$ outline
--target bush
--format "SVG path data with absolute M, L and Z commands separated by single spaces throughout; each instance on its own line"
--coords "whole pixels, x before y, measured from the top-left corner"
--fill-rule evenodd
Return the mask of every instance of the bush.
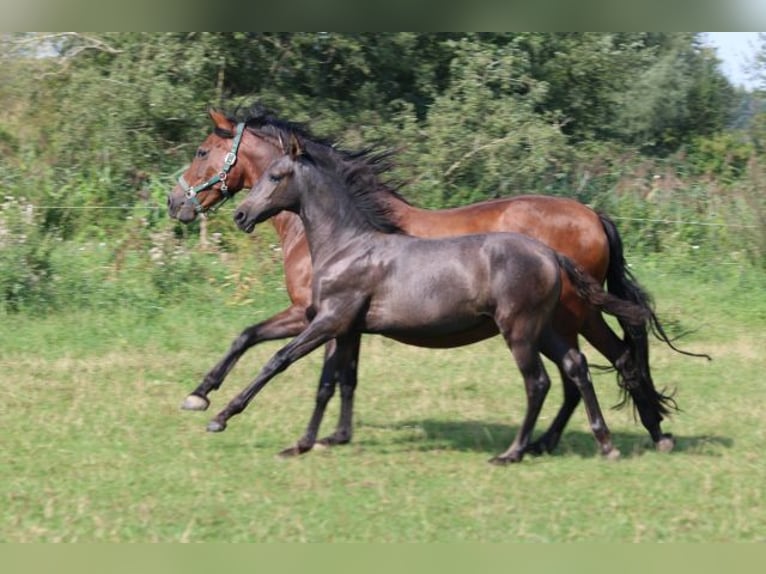
M 51 278 L 52 274 L 51 255 L 53 244 L 51 238 L 40 231 L 36 221 L 34 207 L 23 199 L 6 196 L 0 207 L 0 305 L 6 312 L 16 312 L 22 309 L 31 308 L 47 310 L 53 306 L 55 296 L 51 288 Z

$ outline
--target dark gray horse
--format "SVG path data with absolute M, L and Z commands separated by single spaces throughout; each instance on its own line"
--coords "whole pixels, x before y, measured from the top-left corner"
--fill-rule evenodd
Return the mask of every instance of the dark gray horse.
M 590 425 L 603 456 L 619 457 L 602 415 L 583 355 L 554 332 L 549 325 L 560 295 L 562 270 L 587 302 L 632 324 L 642 324 L 648 318 L 644 309 L 607 294 L 599 284 L 568 259 L 535 240 L 513 233 L 478 234 L 444 239 L 422 239 L 404 235 L 379 197 L 381 158 L 362 153 L 352 161 L 340 161 L 335 153 L 308 155 L 297 138 L 290 139 L 289 152 L 272 163 L 234 213 L 236 223 L 248 233 L 259 223 L 286 209 L 299 214 L 305 228 L 314 267 L 309 327 L 273 356 L 252 383 L 209 423 L 208 431 L 224 431 L 229 418 L 241 412 L 270 379 L 297 360 L 333 338 L 337 341 L 335 362 L 339 367 L 356 355 L 362 333 L 379 333 L 417 346 L 450 347 L 465 345 L 499 334 L 504 337 L 523 376 L 528 401 L 526 414 L 512 445 L 492 461 L 501 463 L 521 461 L 550 384 L 540 357 L 540 352 L 555 362 L 563 374 L 575 383 L 582 395 Z M 320 395 L 305 435 L 287 453 L 305 452 L 313 447 L 327 401 Z M 341 415 L 350 427 L 351 404 Z M 341 381 L 341 389 L 354 385 L 355 381 Z

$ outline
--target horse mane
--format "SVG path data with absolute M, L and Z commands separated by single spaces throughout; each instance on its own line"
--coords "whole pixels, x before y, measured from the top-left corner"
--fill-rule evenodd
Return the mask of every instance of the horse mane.
M 339 146 L 336 139 L 316 135 L 304 124 L 282 119 L 272 110 L 257 102 L 247 108 L 226 114 L 227 119 L 233 123 L 244 123 L 247 129 L 266 133 L 274 138 L 289 141 L 291 136 L 297 137 L 304 146 L 308 156 L 328 169 L 341 173 L 350 194 L 356 205 L 375 229 L 388 233 L 401 231 L 385 201 L 386 194 L 408 205 L 412 204 L 398 191 L 404 184 L 388 179 L 384 182 L 380 176 L 389 172 L 394 166 L 392 159 L 395 154 L 393 150 L 380 151 L 370 147 L 354 150 L 345 149 Z M 234 132 L 216 127 L 214 131 L 218 136 L 230 139 L 234 137 Z
M 390 159 L 392 152 L 388 151 L 377 152 L 370 149 L 357 152 L 353 158 L 340 158 L 337 154 L 330 152 L 316 154 L 308 151 L 304 152 L 304 158 L 341 182 L 341 191 L 355 209 L 349 211 L 347 217 L 353 217 L 352 213 L 357 213 L 363 223 L 375 230 L 385 233 L 404 233 L 397 220 L 388 202 L 385 201 L 385 196 L 395 192 L 379 177 L 391 169 L 393 165 Z
M 309 141 L 316 145 L 330 147 L 335 147 L 335 140 L 313 134 L 305 124 L 281 119 L 276 113 L 259 102 L 257 102 L 246 108 L 238 108 L 232 113 L 226 113 L 226 119 L 235 124 L 244 123 L 246 128 L 253 130 L 261 130 L 275 137 L 288 137 L 292 134 L 305 141 Z M 215 127 L 215 134 L 221 137 L 230 139 L 235 136 L 232 131 Z M 346 153 L 340 149 L 340 153 Z

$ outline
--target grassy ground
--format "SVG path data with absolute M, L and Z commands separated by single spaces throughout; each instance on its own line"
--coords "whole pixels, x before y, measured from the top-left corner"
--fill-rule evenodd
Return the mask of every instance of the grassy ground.
M 653 372 L 658 386 L 675 387 L 681 412 L 664 425 L 679 441 L 670 455 L 655 453 L 645 432 L 628 411 L 604 412 L 624 457 L 615 464 L 599 459 L 582 410 L 578 408 L 556 454 L 498 469 L 485 461 L 508 446 L 524 411 L 522 383 L 499 340 L 452 351 L 422 351 L 370 336 L 363 341 L 354 443 L 284 461 L 274 455 L 302 434 L 311 409 L 322 354 L 311 355 L 276 378 L 222 434 L 205 433 L 207 420 L 246 384 L 280 344 L 273 343 L 254 348 L 232 373 L 207 414 L 182 412 L 177 407 L 243 326 L 280 309 L 280 296 L 267 296 L 258 307 L 198 305 L 191 301 L 141 317 L 119 308 L 112 315 L 91 312 L 34 319 L 17 316 L 0 317 L 0 541 L 762 541 L 766 531 L 763 405 L 766 398 L 762 375 L 766 367 L 766 309 L 760 277 L 710 278 L 704 283 L 675 273 L 672 265 L 645 262 L 634 270 L 655 295 L 660 313 L 671 330 L 699 329 L 682 341 L 685 348 L 712 353 L 714 362 L 680 356 L 657 344 L 652 347 Z M 618 401 L 613 374 L 594 375 L 602 406 Z M 556 380 L 537 429 L 549 424 L 561 399 Z M 337 416 L 336 399 L 322 430 L 330 432 Z M 592 363 L 600 362 L 596 354 L 585 348 Z

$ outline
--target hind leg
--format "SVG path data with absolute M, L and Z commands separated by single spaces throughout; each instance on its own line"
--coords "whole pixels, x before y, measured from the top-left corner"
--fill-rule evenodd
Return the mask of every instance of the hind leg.
M 489 461 L 495 464 L 503 464 L 520 462 L 528 447 L 530 437 L 548 391 L 550 387 L 550 382 L 538 352 L 529 340 L 516 340 L 509 343 L 515 360 L 523 376 L 527 399 L 527 408 L 523 422 L 513 442 L 506 451 L 494 457 Z M 506 337 L 507 342 L 510 337 Z
M 563 393 L 563 403 L 547 430 L 535 441 L 529 445 L 528 450 L 529 454 L 538 455 L 553 452 L 558 445 L 564 429 L 581 399 L 581 394 L 573 380 L 568 377 L 561 367 L 557 365 L 561 377 Z M 576 330 L 570 330 L 561 336 L 571 348 L 579 350 Z
M 661 423 L 665 409 L 662 404 L 663 396 L 656 392 L 649 372 L 648 351 L 642 354 L 635 343 L 631 346 L 628 342 L 621 340 L 607 324 L 601 314 L 594 310 L 591 314 L 581 330 L 582 335 L 616 368 L 620 384 L 630 395 L 643 425 L 651 436 L 657 450 L 663 452 L 670 452 L 675 444 L 674 436 L 661 430 Z M 634 340 L 626 336 L 627 341 Z
M 564 429 L 571 417 L 581 399 L 580 391 L 572 380 L 568 378 L 564 371 L 559 366 L 559 371 L 561 376 L 564 401 L 553 421 L 550 425 L 537 440 L 533 441 L 527 448 L 527 452 L 533 455 L 540 455 L 553 452 L 559 444 Z
M 592 383 L 584 355 L 574 347 L 568 344 L 551 329 L 546 329 L 541 340 L 541 349 L 546 356 L 555 362 L 565 377 L 574 382 L 582 397 L 591 429 L 598 444 L 601 454 L 611 459 L 619 458 L 620 452 L 613 444 L 611 440 L 611 434 L 601 411 Z

